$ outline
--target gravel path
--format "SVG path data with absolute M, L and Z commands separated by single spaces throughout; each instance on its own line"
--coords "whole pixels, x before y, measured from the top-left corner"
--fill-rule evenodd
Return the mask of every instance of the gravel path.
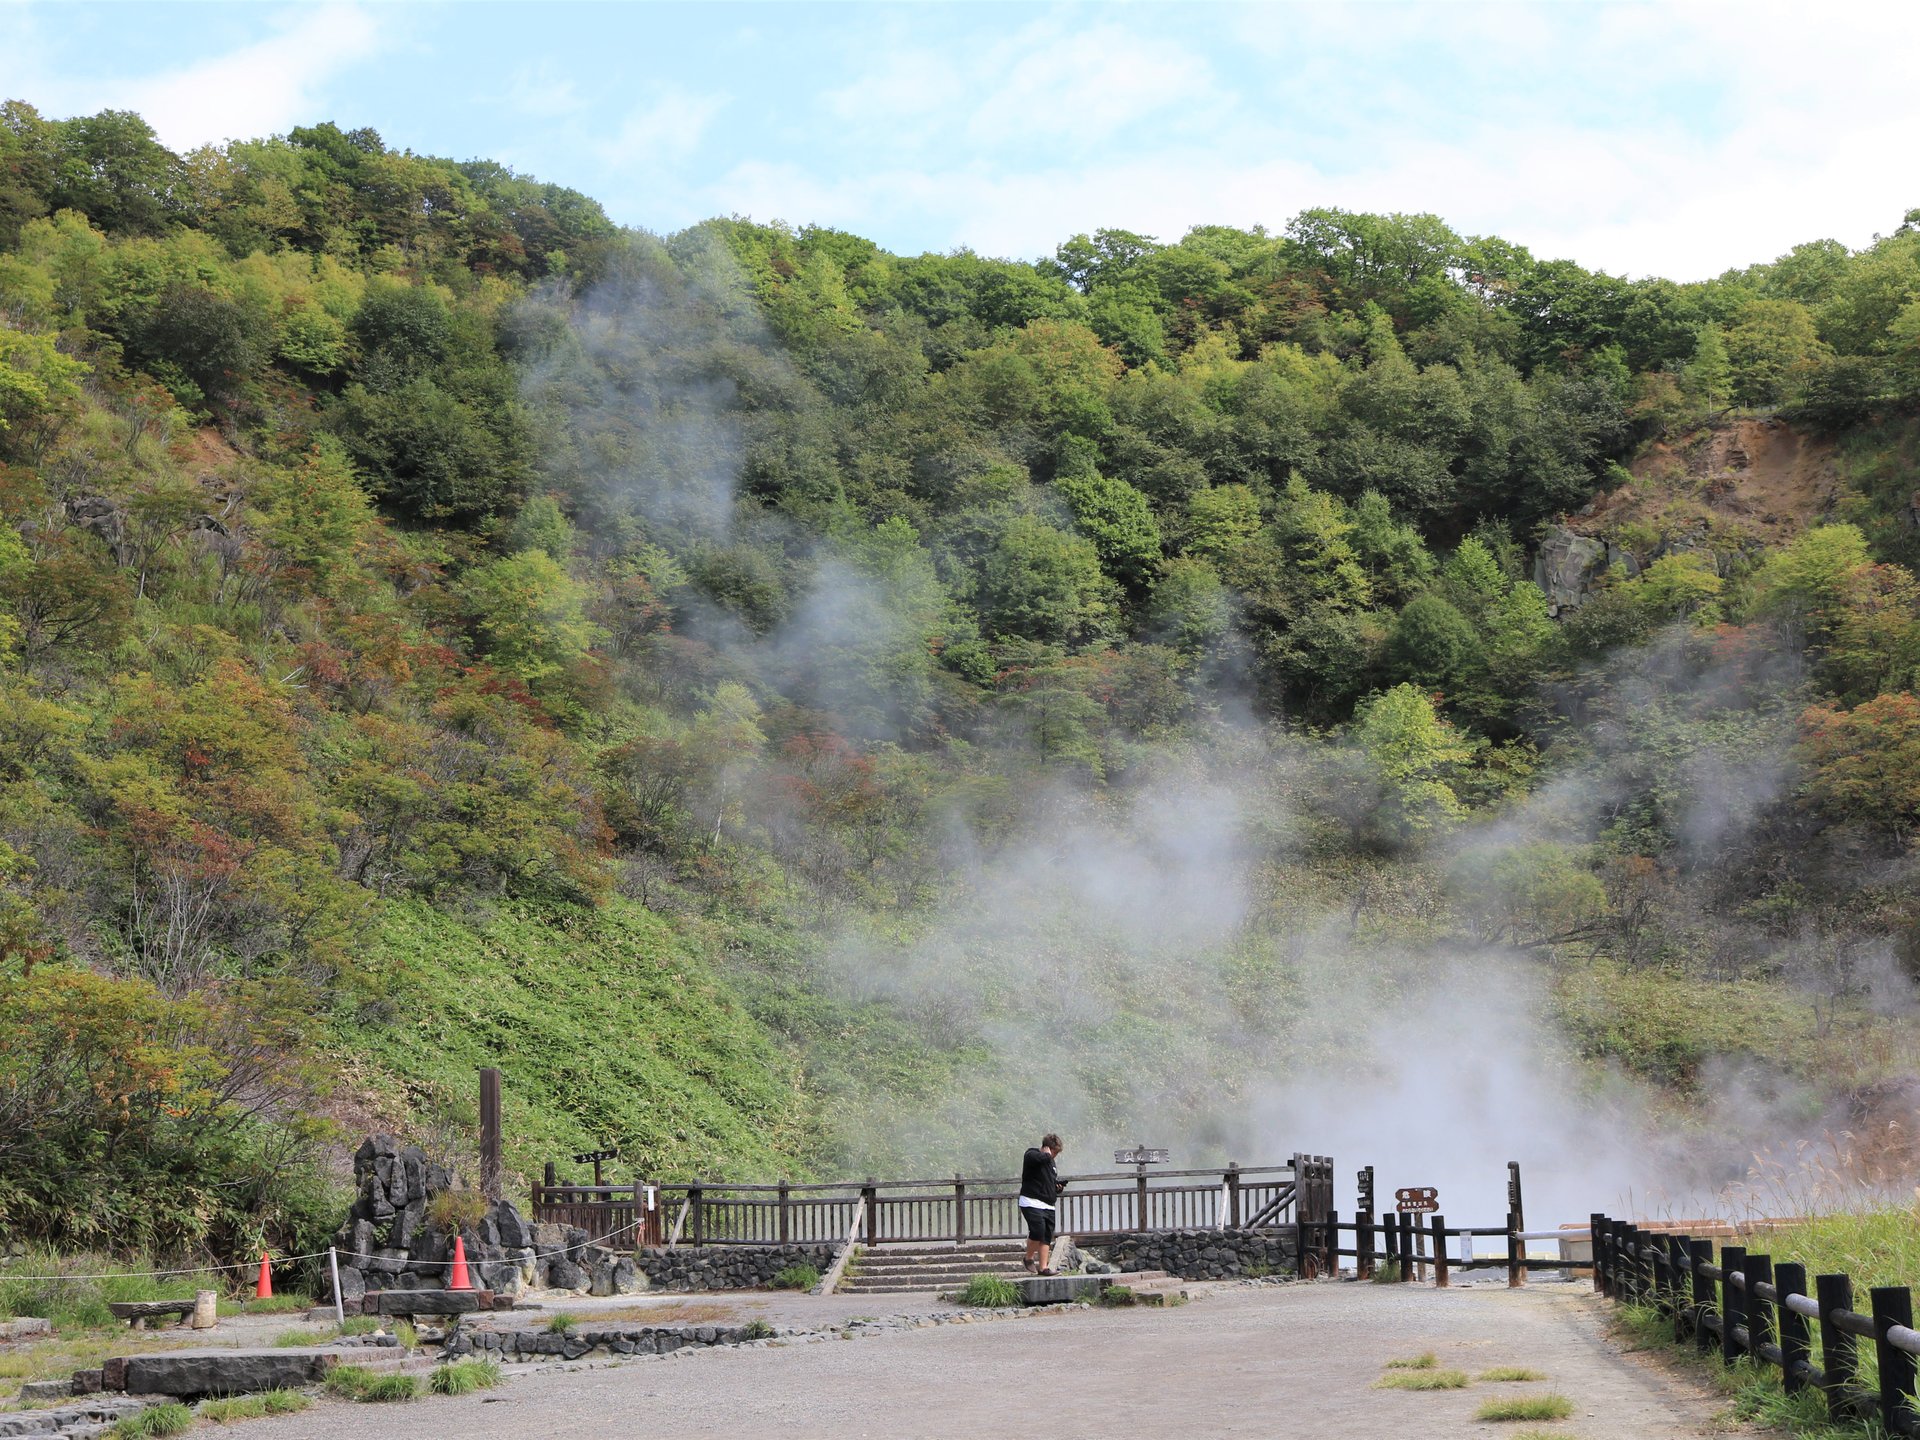
M 1068 1310 L 1031 1317 L 762 1348 L 719 1350 L 522 1373 L 491 1394 L 423 1401 L 398 1415 L 386 1407 L 324 1403 L 301 1415 L 248 1424 L 246 1440 L 314 1440 L 408 1432 L 459 1440 L 500 1437 L 578 1440 L 612 1435 L 687 1436 L 949 1437 L 1036 1430 L 1067 1440 L 1138 1428 L 1201 1436 L 1496 1437 L 1522 1427 L 1479 1424 L 1473 1414 L 1487 1397 L 1555 1391 L 1575 1402 L 1574 1416 L 1554 1429 L 1585 1440 L 1670 1440 L 1729 1432 L 1713 1424 L 1714 1401 L 1651 1362 L 1623 1354 L 1605 1339 L 1601 1305 L 1583 1285 L 1538 1285 L 1522 1290 L 1329 1284 L 1218 1288 L 1175 1310 Z M 1386 1360 L 1427 1350 L 1470 1374 L 1495 1366 L 1525 1366 L 1550 1377 L 1542 1384 L 1475 1384 L 1465 1391 L 1420 1393 L 1372 1390 Z

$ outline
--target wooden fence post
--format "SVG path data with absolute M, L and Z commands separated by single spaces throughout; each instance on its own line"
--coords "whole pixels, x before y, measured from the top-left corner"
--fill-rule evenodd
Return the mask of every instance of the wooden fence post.
M 1877 1352 L 1880 1405 L 1886 1429 L 1893 1435 L 1913 1434 L 1913 1399 L 1917 1376 L 1915 1357 L 1890 1342 L 1888 1332 L 1891 1326 L 1912 1327 L 1913 1315 L 1911 1291 L 1905 1286 L 1872 1287 L 1870 1293 Z
M 1703 1351 L 1710 1349 L 1712 1338 L 1706 1319 L 1714 1304 L 1713 1282 L 1703 1271 L 1713 1263 L 1713 1246 L 1711 1240 L 1696 1240 L 1689 1238 L 1686 1242 L 1692 1275 L 1691 1281 L 1693 1332 L 1696 1347 Z
M 1722 1271 L 1721 1290 L 1721 1350 L 1723 1361 L 1728 1366 L 1734 1365 L 1741 1352 L 1734 1330 L 1745 1322 L 1745 1294 L 1735 1283 L 1735 1274 L 1740 1272 L 1744 1283 L 1745 1247 L 1722 1245 L 1720 1265 Z
M 962 1177 L 956 1173 L 954 1184 L 954 1234 L 956 1247 L 964 1245 L 966 1236 L 965 1215 L 966 1187 Z
M 1822 1354 L 1823 1382 L 1831 1418 L 1842 1421 L 1852 1413 L 1852 1388 L 1856 1379 L 1858 1362 L 1855 1337 L 1839 1328 L 1832 1318 L 1838 1311 L 1851 1311 L 1853 1301 L 1850 1277 L 1845 1274 L 1818 1275 L 1815 1280 Z
M 1412 1214 L 1399 1214 L 1398 1220 L 1400 1256 L 1400 1270 L 1399 1279 L 1403 1282 L 1411 1281 L 1413 1277 L 1413 1259 Z
M 633 1183 L 633 1198 L 634 1224 L 631 1233 L 633 1250 L 636 1255 L 648 1244 L 650 1228 L 650 1216 L 645 1207 L 645 1188 L 642 1181 L 636 1177 Z
M 1677 1234 L 1665 1237 L 1666 1252 L 1674 1322 L 1674 1338 L 1677 1344 L 1689 1338 L 1694 1318 L 1692 1305 L 1691 1262 L 1685 1237 Z
M 1522 1247 L 1523 1243 L 1519 1238 L 1520 1222 L 1518 1213 L 1510 1210 L 1507 1217 L 1508 1273 L 1508 1288 L 1517 1288 L 1521 1286 L 1524 1272 Z
M 1809 1331 L 1806 1318 L 1792 1309 L 1791 1300 L 1806 1294 L 1805 1266 L 1796 1262 L 1782 1262 L 1775 1270 L 1775 1285 L 1779 1294 L 1778 1323 L 1782 1356 L 1783 1387 L 1787 1394 L 1796 1394 L 1807 1386 L 1806 1367 L 1810 1365 Z
M 779 1243 L 785 1245 L 790 1242 L 791 1232 L 791 1211 L 790 1182 L 784 1178 L 778 1183 L 778 1227 Z
M 1136 1212 L 1136 1232 L 1145 1232 L 1148 1228 L 1148 1185 L 1146 1168 L 1143 1164 L 1137 1167 Z
M 1432 1230 L 1434 1259 L 1434 1279 L 1436 1288 L 1450 1288 L 1449 1259 L 1447 1251 L 1447 1238 L 1444 1217 L 1436 1213 L 1430 1217 L 1429 1223 Z
M 1338 1213 L 1330 1208 L 1325 1213 L 1325 1219 L 1322 1233 L 1323 1255 L 1322 1273 L 1331 1278 L 1337 1278 L 1340 1269 Z
M 1603 1239 L 1603 1232 L 1606 1221 L 1604 1216 L 1596 1212 L 1589 1215 L 1589 1244 L 1591 1260 L 1591 1276 L 1595 1293 L 1604 1294 L 1606 1290 L 1606 1274 Z
M 1773 1272 L 1770 1254 L 1750 1255 L 1745 1262 L 1745 1310 L 1748 1332 L 1747 1353 L 1756 1357 L 1763 1356 L 1762 1346 L 1773 1343 L 1773 1310 L 1770 1302 L 1760 1295 L 1757 1288 L 1760 1284 L 1773 1285 Z
M 1651 1281 L 1652 1301 L 1657 1314 L 1670 1315 L 1673 1302 L 1668 1265 L 1668 1246 L 1664 1236 L 1648 1231 L 1643 1233 Z
M 1241 1178 L 1237 1161 L 1230 1161 L 1225 1177 L 1228 1199 L 1228 1212 L 1229 1228 L 1237 1230 L 1241 1227 L 1242 1210 L 1241 1199 Z
M 868 1177 L 861 1193 L 865 1203 L 866 1245 L 870 1248 L 878 1244 L 878 1222 L 877 1181 L 872 1177 Z
M 1370 1280 L 1374 1273 L 1374 1231 L 1373 1216 L 1369 1210 L 1361 1210 L 1356 1213 L 1356 1268 L 1359 1279 Z
M 479 1071 L 479 1186 L 482 1194 L 490 1203 L 497 1204 L 502 1198 L 503 1180 L 501 1158 L 502 1124 L 500 1071 L 493 1067 L 481 1067 Z
M 690 1210 L 690 1224 L 692 1236 L 692 1243 L 696 1248 L 702 1245 L 704 1237 L 704 1193 L 702 1183 L 696 1179 L 689 1188 L 688 1195 Z

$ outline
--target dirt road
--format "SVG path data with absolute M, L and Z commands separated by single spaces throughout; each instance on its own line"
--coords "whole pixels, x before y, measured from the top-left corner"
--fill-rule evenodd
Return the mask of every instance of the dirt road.
M 1134 1431 L 1197 1436 L 1494 1437 L 1525 1427 L 1487 1425 L 1472 1418 L 1485 1398 L 1554 1391 L 1574 1402 L 1573 1417 L 1552 1429 L 1585 1440 L 1673 1440 L 1710 1434 L 1714 1403 L 1647 1360 L 1621 1354 L 1604 1336 L 1601 1306 L 1582 1285 L 1457 1289 L 1332 1283 L 1278 1287 L 1223 1287 L 1176 1309 L 1070 1312 L 762 1349 L 716 1350 L 520 1375 L 488 1394 L 428 1400 L 404 1408 L 325 1402 L 302 1415 L 248 1424 L 246 1440 L 316 1440 L 413 1432 L 451 1440 L 613 1437 L 942 1437 L 1038 1432 L 1066 1440 Z M 1550 1377 L 1541 1384 L 1475 1384 L 1465 1391 L 1417 1393 L 1371 1389 L 1387 1359 L 1427 1351 L 1472 1374 L 1497 1366 L 1528 1366 Z

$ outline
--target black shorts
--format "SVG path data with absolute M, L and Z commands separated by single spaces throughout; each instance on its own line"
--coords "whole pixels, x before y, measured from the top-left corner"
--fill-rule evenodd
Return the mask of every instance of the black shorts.
M 1056 1211 L 1021 1206 L 1021 1210 L 1026 1219 L 1029 1242 L 1050 1244 L 1055 1237 Z

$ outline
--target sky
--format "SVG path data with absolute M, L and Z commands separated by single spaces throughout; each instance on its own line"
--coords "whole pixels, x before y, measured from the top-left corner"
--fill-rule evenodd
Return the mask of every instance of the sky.
M 270 134 L 325 119 L 377 129 L 390 146 L 461 159 L 485 156 L 596 197 L 616 221 L 664 233 L 716 214 L 845 228 L 901 253 L 969 247 L 989 255 L 1040 257 L 1074 234 L 1114 226 L 1172 240 L 1197 223 L 1279 228 L 1308 206 L 1437 213 L 1464 234 L 1490 234 L 1613 273 L 1697 279 L 1825 237 L 1861 247 L 1920 204 L 1920 5 L 1612 4 L 838 4 L 90 3 L 0 0 L 0 92 L 55 116 L 134 108 L 176 149 Z

